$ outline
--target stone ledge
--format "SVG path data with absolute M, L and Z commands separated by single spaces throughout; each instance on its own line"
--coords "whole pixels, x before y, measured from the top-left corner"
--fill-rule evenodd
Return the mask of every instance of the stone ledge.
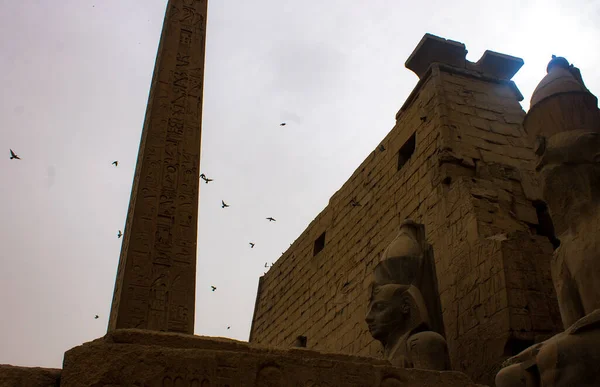
M 0 364 L 0 386 L 7 386 L 48 387 L 56 387 L 60 386 L 61 369 L 55 369 L 22 367 L 9 365 L 4 365 Z
M 405 67 L 411 70 L 420 78 L 426 73 L 432 63 L 442 63 L 461 68 L 465 68 L 466 64 L 466 58 L 467 50 L 463 43 L 445 39 L 428 33 L 426 33 L 411 54 L 405 63 Z
M 469 70 L 480 74 L 487 78 L 506 81 L 510 80 L 524 64 L 523 59 L 516 57 L 488 50 L 487 49 L 477 63 L 472 63 L 466 59 L 467 50 L 466 46 L 462 43 L 435 36 L 427 33 L 424 36 L 406 61 L 405 67 L 411 70 L 421 79 L 425 77 L 430 67 L 435 63 L 441 66 L 447 66 L 461 70 Z
M 480 60 L 475 65 L 476 69 L 486 75 L 496 78 L 509 80 L 517 73 L 524 63 L 523 59 L 516 57 L 487 50 L 486 50 Z
M 395 368 L 385 360 L 349 355 L 329 354 L 303 349 L 275 349 L 227 339 L 134 330 L 117 330 L 101 338 L 66 351 L 61 380 L 61 387 L 96 385 L 127 386 L 192 386 L 197 387 L 221 385 L 236 386 L 373 386 L 429 386 L 472 387 L 478 386 L 462 373 L 450 371 L 444 372 Z

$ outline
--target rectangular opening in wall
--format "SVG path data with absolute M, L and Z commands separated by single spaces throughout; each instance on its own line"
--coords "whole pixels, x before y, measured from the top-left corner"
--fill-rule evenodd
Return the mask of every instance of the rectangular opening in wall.
M 315 240 L 314 245 L 314 249 L 313 256 L 316 256 L 319 252 L 323 250 L 325 246 L 325 232 L 324 232 Z
M 403 144 L 399 151 L 398 164 L 398 170 L 400 170 L 407 162 L 413 154 L 415 150 L 416 144 L 416 133 L 413 133 L 411 137 Z

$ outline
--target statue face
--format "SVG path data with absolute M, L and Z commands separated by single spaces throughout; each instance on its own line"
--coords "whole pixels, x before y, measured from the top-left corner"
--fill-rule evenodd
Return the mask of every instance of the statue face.
M 409 317 L 410 306 L 402 290 L 406 287 L 401 285 L 390 284 L 374 287 L 368 312 L 365 320 L 371 334 L 376 340 L 384 342 L 391 332 L 405 325 Z

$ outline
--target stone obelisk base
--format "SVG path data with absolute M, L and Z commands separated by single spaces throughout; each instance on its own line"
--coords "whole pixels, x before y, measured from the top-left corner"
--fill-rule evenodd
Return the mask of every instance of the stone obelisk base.
M 386 361 L 370 358 L 324 353 L 298 348 L 286 350 L 269 348 L 226 339 L 136 330 L 116 330 L 99 339 L 74 348 L 66 352 L 60 387 L 89 386 L 146 386 L 155 387 L 180 386 L 185 387 L 230 386 L 386 386 L 440 386 L 457 387 L 476 386 L 466 375 L 456 372 L 441 372 L 401 369 L 390 366 Z
M 254 345 L 234 340 L 130 329 L 113 331 L 101 338 L 74 348 L 65 353 L 63 371 L 9 366 L 0 366 L 0 386 L 55 387 L 107 386 L 172 387 L 215 387 L 270 386 L 331 387 L 335 386 L 354 387 L 372 386 L 393 387 L 398 386 L 423 387 L 427 386 L 472 387 L 478 386 L 462 373 L 452 371 L 440 372 L 391 367 L 387 361 L 365 357 L 324 353 L 298 348 L 276 349 Z
M 0 364 L 0 387 L 7 387 L 28 386 L 33 387 L 59 387 L 61 371 L 60 369 L 55 369 L 24 367 Z

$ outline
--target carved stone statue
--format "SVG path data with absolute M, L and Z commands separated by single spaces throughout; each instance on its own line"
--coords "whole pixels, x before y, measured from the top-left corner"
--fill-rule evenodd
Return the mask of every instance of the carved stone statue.
M 427 312 L 423 298 L 419 290 L 413 285 L 386 284 L 373 286 L 371 300 L 366 318 L 371 335 L 384 346 L 384 355 L 394 366 L 435 370 L 449 370 L 449 365 L 447 347 L 445 339 L 439 334 L 430 330 Z
M 600 385 L 598 365 L 600 361 L 600 309 L 594 311 L 576 322 L 563 332 L 545 341 L 528 348 L 505 362 L 504 367 L 498 374 L 495 381 L 496 387 L 504 387 L 581 386 L 596 386 Z
M 532 106 L 525 121 L 525 130 L 536 135 L 536 153 L 539 157 L 537 169 L 541 178 L 542 194 L 551 214 L 556 236 L 560 242 L 554 253 L 551 268 L 560 311 L 565 331 L 527 349 L 506 361 L 505 366 L 496 377 L 496 387 L 531 386 L 600 386 L 600 298 L 600 239 L 598 234 L 600 223 L 600 112 L 597 107 L 597 100 L 585 87 L 579 71 L 562 58 L 554 57 L 548 66 L 548 74 L 540 84 L 532 97 Z
M 367 315 L 365 320 L 373 337 L 382 343 L 385 356 L 394 366 L 436 370 L 446 370 L 450 369 L 447 345 L 442 333 L 441 312 L 437 295 L 435 273 L 431 246 L 426 243 L 423 226 L 407 219 L 402 224 L 398 235 L 385 251 L 379 263 L 374 270 L 371 288 L 371 298 Z
M 552 273 L 564 327 L 567 328 L 580 319 L 600 307 L 600 239 L 598 233 L 600 222 L 600 132 L 588 130 L 573 130 L 556 134 L 546 140 L 538 167 L 542 180 L 543 194 L 553 219 L 556 235 L 561 243 L 555 252 L 552 264 Z

